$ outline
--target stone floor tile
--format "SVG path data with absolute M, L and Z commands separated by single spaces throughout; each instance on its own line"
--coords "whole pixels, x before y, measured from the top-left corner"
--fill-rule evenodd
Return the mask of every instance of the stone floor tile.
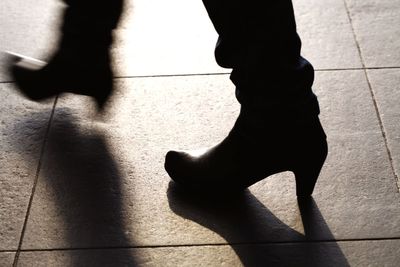
M 233 245 L 174 247 L 124 249 L 111 249 L 62 251 L 26 252 L 21 253 L 18 266 L 61 266 L 65 267 L 72 266 L 152 266 L 322 266 L 398 266 L 400 259 L 400 240 L 383 240 L 381 241 L 362 241 L 315 243 L 298 243 L 255 245 Z
M 353 136 L 359 134 L 371 132 L 377 133 L 380 132 L 379 124 L 364 72 L 358 71 L 342 71 L 316 72 L 316 77 L 313 88 L 314 91 L 318 97 L 320 104 L 320 117 L 325 128 L 329 135 Z
M 391 0 L 345 0 L 347 1 L 355 32 L 359 43 L 363 58 L 367 67 L 400 67 L 400 41 L 398 37 L 400 34 L 400 10 L 400 2 Z
M 339 242 L 341 248 L 351 267 L 352 266 L 390 266 L 394 267 L 399 265 L 400 261 L 400 240 L 396 239 L 396 240 L 365 241 L 349 242 Z
M 293 0 L 294 7 L 297 23 L 296 21 L 299 34 L 302 39 L 302 54 L 313 64 L 316 69 L 357 68 L 362 66 L 353 35 L 350 23 L 348 19 L 343 0 L 315 0 L 309 1 Z
M 6 252 L 0 252 L 0 266 L 5 267 L 11 267 L 13 264 L 14 258 L 14 254 L 16 253 Z
M 394 166 L 398 179 L 400 176 L 400 105 L 399 107 L 400 99 L 400 69 L 393 70 L 387 69 L 381 70 L 369 70 L 368 75 L 374 92 L 386 135 L 387 140 L 393 161 Z M 400 180 L 398 182 L 400 188 Z
M 239 108 L 227 75 L 152 78 L 120 79 L 117 90 L 109 111 L 111 115 L 106 122 L 94 120 L 91 105 L 85 97 L 65 96 L 59 100 L 51 130 L 23 246 L 27 249 L 145 245 L 198 244 L 305 240 L 323 240 L 339 238 L 383 238 L 400 236 L 398 198 L 380 129 L 362 72 L 358 71 L 317 73 L 316 92 L 320 97 L 323 123 L 326 127 L 330 144 L 330 153 L 316 190 L 314 202 L 299 206 L 294 193 L 294 182 L 290 173 L 282 173 L 258 183 L 236 201 L 204 201 L 204 196 L 196 197 L 179 190 L 170 180 L 163 167 L 165 153 L 172 148 L 184 149 L 210 146 L 223 138 L 232 126 Z M 333 88 L 324 88 L 323 84 L 331 84 Z
M 47 104 L 43 105 L 38 104 L 25 100 L 15 92 L 15 89 L 12 84 L 8 84 L 0 83 L 0 97 L 3 101 L 0 107 L 0 250 L 8 250 L 17 248 L 33 183 L 35 176 L 39 160 L 41 147 L 43 142 L 47 123 L 50 117 L 51 109 L 51 105 Z M 38 111 L 42 112 L 42 116 L 36 118 L 33 114 Z

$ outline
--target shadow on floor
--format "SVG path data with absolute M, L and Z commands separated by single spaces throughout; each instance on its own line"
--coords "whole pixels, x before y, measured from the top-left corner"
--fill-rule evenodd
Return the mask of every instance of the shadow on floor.
M 56 210 L 50 219 L 40 218 L 40 222 L 46 221 L 49 225 L 37 225 L 50 228 L 41 231 L 60 231 L 48 234 L 53 243 L 60 244 L 62 249 L 85 249 L 81 251 L 64 251 L 70 266 L 136 266 L 141 264 L 132 249 L 107 250 L 134 244 L 125 234 L 125 225 L 133 222 L 125 221 L 120 171 L 107 143 L 107 139 L 102 131 L 89 127 L 85 128 L 78 126 L 77 120 L 68 109 L 57 109 L 55 118 L 48 136 L 45 155 L 42 162 L 38 192 L 45 201 L 51 201 Z M 350 266 L 336 242 L 314 243 L 309 240 L 335 240 L 314 201 L 299 202 L 299 208 L 305 231 L 304 235 L 292 229 L 277 218 L 248 191 L 236 198 L 223 198 L 215 199 L 197 195 L 183 190 L 171 182 L 167 192 L 168 199 L 171 210 L 178 215 L 195 222 L 217 233 L 225 239 L 236 253 L 244 266 Z M 17 132 L 32 128 L 32 121 L 47 122 L 48 112 L 32 114 L 33 118 L 28 121 L 20 121 L 14 130 Z M 24 143 L 21 139 L 20 150 L 24 151 Z M 42 127 L 46 129 L 45 125 L 35 125 L 35 128 Z M 42 244 L 44 249 L 50 245 Z M 54 258 L 51 263 L 58 262 Z
M 35 227 L 48 227 L 52 230 L 58 231 L 45 236 L 50 239 L 50 244 L 54 242 L 60 245 L 62 249 L 76 248 L 83 248 L 84 252 L 66 251 L 70 258 L 65 259 L 71 266 L 137 266 L 134 256 L 134 251 L 127 249 L 122 249 L 115 251 L 106 248 L 124 247 L 135 242 L 126 237 L 124 230 L 125 223 L 132 223 L 124 221 L 122 200 L 121 177 L 118 166 L 110 150 L 105 136 L 101 131 L 91 128 L 84 129 L 78 126 L 75 119 L 67 109 L 57 109 L 55 118 L 50 129 L 40 172 L 38 187 L 36 191 L 36 199 L 39 191 L 45 200 L 53 201 L 48 205 L 55 207 L 56 211 L 46 215 L 55 217 L 51 219 L 41 218 L 40 222 L 46 222 L 50 225 L 39 225 Z M 32 114 L 30 121 L 45 121 L 37 118 L 49 116 L 47 112 Z M 19 122 L 19 127 L 30 127 L 29 121 Z M 44 243 L 40 249 L 45 249 L 49 246 Z M 46 211 L 46 203 L 40 203 Z M 44 236 L 38 236 L 38 242 Z M 46 129 L 46 124 L 41 126 Z
M 281 221 L 275 216 L 247 190 L 242 195 L 234 197 L 230 196 L 224 196 L 212 197 L 186 191 L 171 181 L 167 193 L 171 210 L 179 216 L 193 221 L 217 233 L 227 241 L 238 256 L 244 266 L 346 266 L 350 266 L 337 243 L 333 242 L 334 238 L 313 199 L 298 202 L 301 218 L 304 228 L 304 235 L 294 230 Z M 317 243 L 311 240 L 320 240 L 322 238 L 331 242 Z

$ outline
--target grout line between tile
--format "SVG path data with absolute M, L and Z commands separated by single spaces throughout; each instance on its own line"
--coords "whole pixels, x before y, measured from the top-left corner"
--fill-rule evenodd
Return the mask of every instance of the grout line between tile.
M 14 258 L 13 267 L 16 267 L 18 263 L 19 255 L 21 251 L 23 241 L 27 225 L 33 200 L 37 185 L 43 157 L 45 150 L 46 144 L 54 114 L 56 105 L 58 100 L 58 96 L 56 96 L 56 97 L 53 104 L 52 109 L 44 137 L 37 167 L 30 197 L 24 221 L 23 227 L 21 233 L 19 242 L 17 250 Z
M 177 74 L 168 74 L 142 75 L 129 75 L 123 76 L 125 75 L 119 76 L 115 76 L 114 79 L 134 78 L 153 78 L 172 77 L 183 77 L 200 76 L 204 76 L 223 75 L 227 75 L 231 73 L 229 72 L 216 72 L 214 73 L 197 73 Z
M 139 78 L 152 78 L 173 77 L 182 77 L 201 76 L 205 76 L 224 75 L 228 75 L 231 73 L 229 72 L 221 72 L 217 73 L 203 73 L 181 74 L 171 74 L 149 75 L 133 75 L 119 76 L 115 76 L 114 79 L 120 79 Z M 315 69 L 316 72 L 333 71 L 347 71 L 362 70 L 366 69 L 370 70 L 383 69 L 400 69 L 400 65 L 399 67 L 393 66 L 390 66 L 386 67 L 371 67 L 349 68 L 327 68 Z
M 372 87 L 368 74 L 364 59 L 362 55 L 360 44 L 357 38 L 353 24 L 347 0 L 343 0 L 348 18 L 356 45 L 362 65 L 364 73 L 372 99 L 381 131 L 384 141 L 387 153 L 390 163 L 391 170 L 394 178 L 398 193 L 400 193 L 400 181 L 395 169 L 394 166 L 392 154 L 389 146 L 387 136 L 381 116 L 381 113 L 378 106 L 375 94 Z
M 327 243 L 350 242 L 363 242 L 368 241 L 372 242 L 387 241 L 400 241 L 400 237 L 395 237 L 391 238 L 381 238 L 359 239 L 340 239 L 334 240 L 330 239 L 326 240 L 313 240 L 291 241 L 262 242 L 246 242 L 224 243 L 214 243 L 192 244 L 163 245 L 132 246 L 126 246 L 104 247 L 88 247 L 66 248 L 37 249 L 24 249 L 20 252 L 46 252 L 69 251 L 83 251 L 104 250 L 127 249 L 146 249 L 169 248 L 196 247 L 216 246 L 233 246 L 256 245 L 274 245 L 297 244 L 314 244 Z
M 360 67 L 358 68 L 331 68 L 315 69 L 316 72 L 331 71 L 344 71 L 361 70 L 382 70 L 389 69 L 387 70 L 396 69 L 400 69 L 400 67 Z
M 148 75 L 129 75 L 115 76 L 114 79 L 120 79 L 141 78 L 151 78 L 172 77 L 181 77 L 202 76 L 224 75 L 228 75 L 231 73 L 229 72 L 218 72 L 214 73 L 200 73 L 178 74 L 170 74 Z M 400 66 L 387 66 L 385 67 L 371 67 L 349 68 L 327 68 L 315 69 L 316 72 L 335 71 L 344 71 L 365 70 L 375 70 L 396 69 L 400 69 Z M 9 81 L 0 81 L 0 84 L 10 84 L 16 82 L 12 80 Z

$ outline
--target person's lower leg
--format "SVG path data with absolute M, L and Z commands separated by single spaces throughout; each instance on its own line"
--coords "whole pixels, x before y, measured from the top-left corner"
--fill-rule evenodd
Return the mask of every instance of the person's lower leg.
M 246 187 L 274 173 L 289 170 L 295 172 L 298 186 L 297 195 L 310 195 L 327 153 L 326 137 L 318 118 L 319 111 L 318 102 L 311 89 L 315 72 L 310 63 L 300 56 L 301 43 L 297 34 L 291 2 L 287 0 L 276 1 L 270 5 L 269 10 L 265 10 L 263 1 L 232 1 L 230 11 L 236 14 L 224 14 L 223 3 L 204 0 L 210 16 L 220 37 L 216 49 L 216 60 L 222 66 L 234 69 L 230 78 L 236 86 L 236 94 L 241 106 L 240 116 L 228 137 L 218 145 L 199 156 L 193 156 L 184 152 L 168 152 L 166 160 L 166 168 L 172 179 L 187 186 L 214 187 L 221 189 L 232 187 L 237 189 Z

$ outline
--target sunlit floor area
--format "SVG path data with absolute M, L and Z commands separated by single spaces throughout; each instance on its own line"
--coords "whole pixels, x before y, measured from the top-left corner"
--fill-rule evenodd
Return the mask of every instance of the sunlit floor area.
M 187 192 L 173 183 L 164 169 L 165 154 L 171 149 L 192 149 L 209 147 L 221 141 L 230 131 L 238 115 L 240 107 L 235 98 L 235 89 L 229 78 L 230 70 L 219 67 L 214 61 L 214 49 L 217 36 L 201 1 L 175 0 L 126 0 L 123 17 L 115 34 L 112 49 L 115 91 L 104 115 L 99 118 L 92 98 L 65 93 L 41 103 L 27 100 L 18 93 L 12 77 L 8 73 L 5 53 L 0 55 L 0 197 L 0 266 L 291 266 L 400 266 L 400 0 L 293 0 L 297 27 L 303 43 L 302 53 L 313 65 L 316 71 L 313 89 L 319 99 L 321 111 L 320 118 L 328 137 L 329 152 L 311 201 L 305 203 L 297 201 L 293 173 L 286 172 L 271 176 L 257 183 L 236 198 L 210 198 L 207 193 L 196 195 Z M 43 60 L 50 58 L 57 44 L 61 14 L 64 7 L 60 0 L 0 0 L 0 51 L 10 51 Z

